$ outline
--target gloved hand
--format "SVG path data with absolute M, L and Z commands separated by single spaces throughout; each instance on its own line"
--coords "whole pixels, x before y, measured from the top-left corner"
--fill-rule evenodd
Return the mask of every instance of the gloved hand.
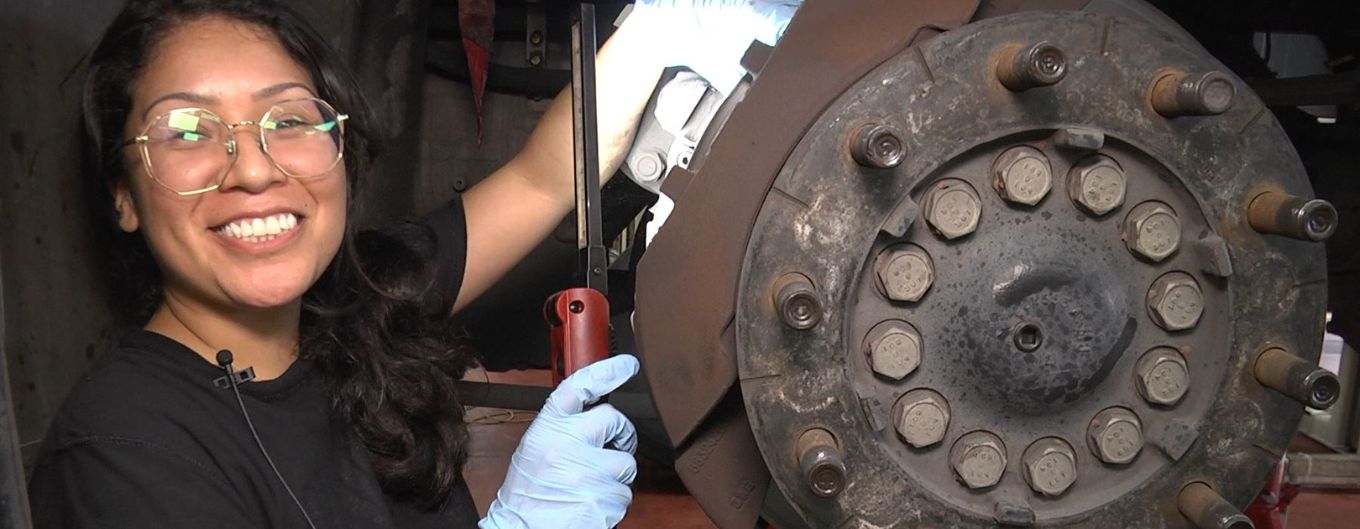
M 633 456 L 638 442 L 634 426 L 613 406 L 604 403 L 586 411 L 584 407 L 613 391 L 638 372 L 639 364 L 634 356 L 620 355 L 583 368 L 565 379 L 550 395 L 545 405 L 526 432 L 511 459 L 505 480 L 479 527 L 483 529 L 606 529 L 614 527 L 622 518 L 632 498 L 631 484 L 638 472 Z
M 645 26 L 643 32 L 652 36 L 664 63 L 669 66 L 686 66 L 705 78 L 713 87 L 725 96 L 739 83 L 745 73 L 739 61 L 754 39 L 773 46 L 784 31 L 802 0 L 637 0 L 625 23 Z

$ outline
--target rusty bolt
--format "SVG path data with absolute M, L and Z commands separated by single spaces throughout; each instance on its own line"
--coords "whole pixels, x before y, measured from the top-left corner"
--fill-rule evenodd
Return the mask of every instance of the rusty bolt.
M 946 239 L 955 239 L 969 234 L 976 230 L 981 216 L 981 201 L 976 191 L 965 181 L 954 179 L 946 179 L 935 183 L 925 200 L 923 206 L 925 218 L 933 229 Z
M 852 158 L 861 166 L 880 169 L 888 169 L 898 166 L 905 157 L 906 149 L 900 135 L 890 126 L 879 124 L 866 124 L 857 129 L 851 140 L 851 150 Z
M 820 298 L 816 289 L 808 277 L 798 273 L 788 273 L 776 280 L 773 287 L 774 297 L 774 305 L 784 323 L 795 330 L 807 330 L 813 328 L 821 321 L 822 309 Z
M 948 403 L 939 393 L 926 389 L 917 389 L 903 395 L 894 406 L 893 414 L 896 431 L 903 441 L 915 448 L 924 448 L 943 441 L 950 419 L 950 411 Z
M 950 461 L 958 479 L 971 489 L 982 489 L 996 485 L 1000 480 L 1007 464 L 1005 446 L 999 437 L 987 431 L 975 431 L 964 435 L 953 445 L 950 455 Z
M 1112 464 L 1128 464 L 1138 455 L 1144 443 L 1139 419 L 1132 411 L 1121 407 L 1112 407 L 1099 412 L 1091 421 L 1088 431 L 1088 439 L 1092 450 L 1102 462 Z
M 1231 107 L 1235 94 L 1235 87 L 1230 77 L 1222 72 L 1211 71 L 1206 73 L 1195 75 L 1179 72 L 1169 72 L 1158 77 L 1153 83 L 1150 93 L 1151 104 L 1156 111 L 1164 117 L 1171 118 L 1182 116 L 1204 116 L 1221 114 Z
M 831 497 L 840 493 L 844 488 L 847 481 L 847 469 L 840 451 L 839 444 L 834 435 L 822 428 L 812 428 L 801 434 L 795 445 L 801 472 L 811 491 L 818 496 Z
M 1190 382 L 1187 363 L 1178 351 L 1169 347 L 1156 347 L 1145 354 L 1136 365 L 1136 387 L 1140 395 L 1151 404 L 1167 406 L 1176 404 L 1187 392 Z
M 1147 296 L 1149 315 L 1157 325 L 1168 331 L 1179 331 L 1194 328 L 1203 312 L 1204 302 L 1202 291 L 1196 280 L 1188 274 L 1181 272 L 1170 272 L 1158 278 L 1150 288 Z
M 1068 190 L 1070 198 L 1083 209 L 1096 216 L 1104 215 L 1122 205 L 1125 197 L 1126 183 L 1125 173 L 1118 163 L 1108 157 L 1098 155 L 1073 169 L 1068 178 Z
M 1060 496 L 1076 481 L 1076 460 L 1075 453 L 1070 444 L 1060 438 L 1054 437 L 1047 437 L 1038 440 L 1029 446 L 1024 453 L 1022 461 L 1025 469 L 1024 478 L 1034 491 L 1046 496 Z
M 1002 153 L 993 164 L 993 186 L 1005 200 L 1024 205 L 1035 205 L 1044 198 L 1051 189 L 1052 181 L 1052 171 L 1047 157 L 1039 150 L 1026 146 L 1016 146 Z
M 1010 91 L 1021 91 L 1055 84 L 1063 79 L 1068 71 L 1065 55 L 1060 49 L 1047 42 L 1039 42 L 1028 46 L 1018 47 L 1007 50 L 998 63 L 996 73 L 998 80 Z
M 918 331 L 908 323 L 898 320 L 888 320 L 874 327 L 866 337 L 869 359 L 872 370 L 879 375 L 896 380 L 900 380 L 912 372 L 920 365 L 923 351 L 923 340 Z
M 1176 252 L 1180 244 L 1181 228 L 1178 218 L 1168 205 L 1160 202 L 1150 201 L 1135 206 L 1126 217 L 1123 228 L 1123 238 L 1129 250 L 1137 255 L 1154 262 L 1160 262 Z
M 930 289 L 934 279 L 934 269 L 932 259 L 924 249 L 915 245 L 905 244 L 892 247 L 884 251 L 876 262 L 876 274 L 881 291 L 890 299 L 895 301 L 916 302 Z

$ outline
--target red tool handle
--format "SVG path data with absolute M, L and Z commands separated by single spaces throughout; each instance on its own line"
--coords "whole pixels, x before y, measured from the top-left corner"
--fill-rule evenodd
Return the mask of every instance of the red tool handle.
M 610 335 L 609 308 L 607 299 L 600 291 L 589 288 L 571 288 L 560 292 L 548 298 L 544 308 L 544 315 L 550 327 L 552 381 L 554 386 L 577 370 L 594 362 L 606 359 L 610 353 Z

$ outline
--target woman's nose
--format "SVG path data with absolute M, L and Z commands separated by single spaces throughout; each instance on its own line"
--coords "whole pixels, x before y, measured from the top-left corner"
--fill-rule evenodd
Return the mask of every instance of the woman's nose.
M 232 132 L 235 148 L 234 159 L 223 180 L 221 188 L 226 189 L 239 188 L 252 193 L 262 192 L 276 183 L 286 182 L 287 176 L 270 159 L 257 131 L 252 129 L 240 130 L 235 128 Z

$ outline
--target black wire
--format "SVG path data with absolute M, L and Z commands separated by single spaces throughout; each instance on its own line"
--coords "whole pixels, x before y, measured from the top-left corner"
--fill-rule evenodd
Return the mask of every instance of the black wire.
M 311 529 L 317 529 L 306 510 L 302 505 L 287 482 L 283 477 L 264 446 L 249 415 L 239 391 L 235 374 L 231 366 L 228 364 L 224 367 L 227 372 L 227 378 L 253 438 L 271 469 L 301 513 Z

